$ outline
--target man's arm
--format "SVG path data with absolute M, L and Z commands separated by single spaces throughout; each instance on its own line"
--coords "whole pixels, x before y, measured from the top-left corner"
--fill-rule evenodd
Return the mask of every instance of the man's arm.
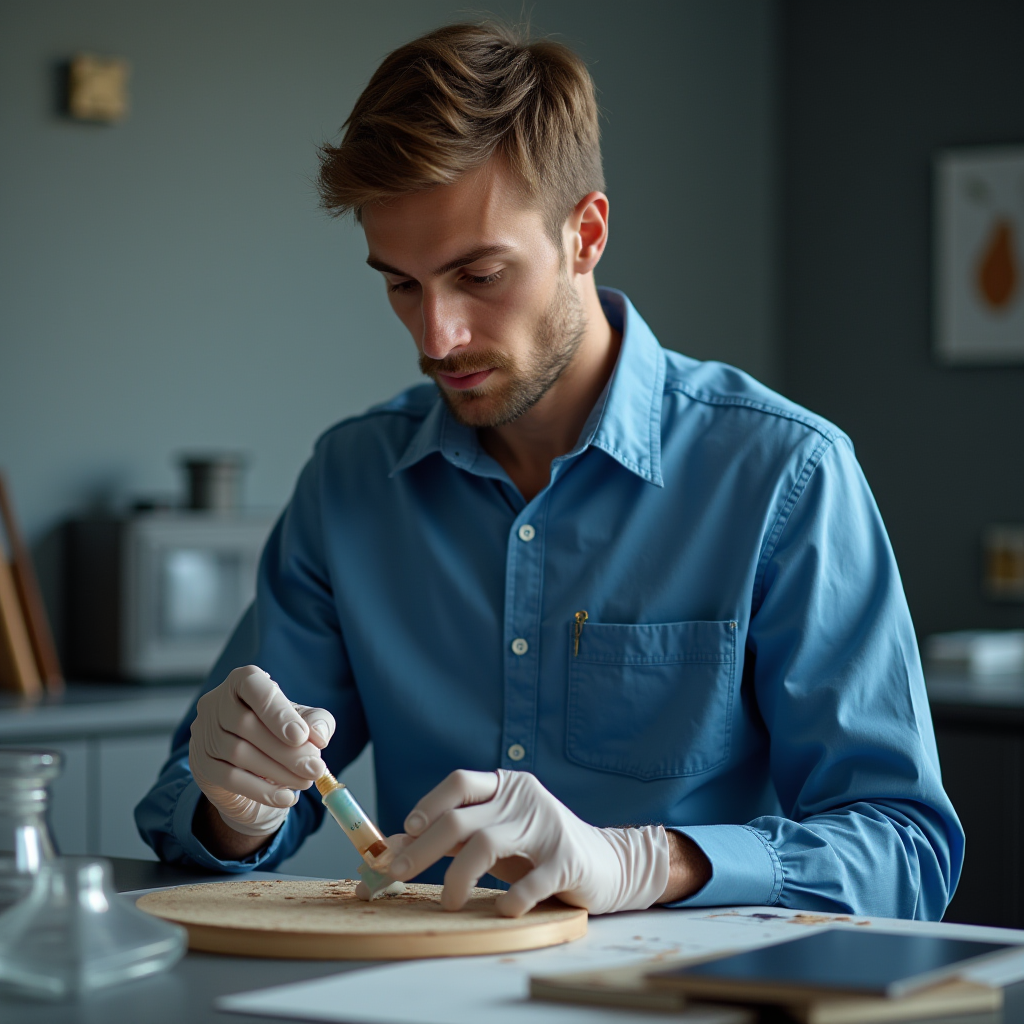
M 666 829 L 669 846 L 669 880 L 661 897 L 656 901 L 660 904 L 675 902 L 691 896 L 699 891 L 710 880 L 712 869 L 707 857 L 697 844 L 686 835 Z
M 224 861 L 240 861 L 252 856 L 269 845 L 273 837 L 247 836 L 229 827 L 204 794 L 197 803 L 192 825 L 194 837 L 215 857 Z
M 178 743 L 155 786 L 135 810 L 141 836 L 168 862 L 190 862 L 225 871 L 250 870 L 258 866 L 271 867 L 291 854 L 306 833 L 319 822 L 317 804 L 303 794 L 327 768 L 319 755 L 334 730 L 333 718 L 327 710 L 297 705 L 287 699 L 273 680 L 253 666 L 233 670 L 224 682 L 201 696 L 179 730 Z
M 841 437 L 816 452 L 778 518 L 766 531 L 767 542 L 759 565 L 746 646 L 747 674 L 770 739 L 770 773 L 782 812 L 742 824 L 674 825 L 703 849 L 714 871 L 704 888 L 678 905 L 765 904 L 829 912 L 940 920 L 957 883 L 963 858 L 964 834 L 942 785 L 930 713 L 914 630 L 891 547 L 875 503 L 848 441 Z

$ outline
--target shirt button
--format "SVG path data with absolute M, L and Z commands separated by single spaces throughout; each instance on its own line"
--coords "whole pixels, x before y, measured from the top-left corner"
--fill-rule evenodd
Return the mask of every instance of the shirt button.
M 525 748 L 519 744 L 513 744 L 508 748 L 507 753 L 510 760 L 517 762 L 522 760 L 526 755 Z
M 531 541 L 535 536 L 536 532 L 534 527 L 529 524 L 522 524 L 518 531 L 518 535 L 521 540 L 525 542 Z
M 526 654 L 529 648 L 528 642 L 522 638 L 517 638 L 512 641 L 511 648 L 516 655 L 521 656 Z

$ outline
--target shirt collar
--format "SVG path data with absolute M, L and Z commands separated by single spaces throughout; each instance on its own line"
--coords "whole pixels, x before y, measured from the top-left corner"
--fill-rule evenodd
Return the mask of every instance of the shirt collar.
M 599 288 L 599 295 L 605 314 L 612 326 L 622 333 L 622 344 L 613 375 L 590 415 L 575 449 L 562 458 L 571 458 L 589 446 L 601 449 L 631 472 L 659 487 L 664 486 L 661 469 L 661 411 L 665 372 L 665 358 L 660 346 L 650 329 L 624 294 L 616 289 Z M 483 452 L 474 429 L 457 423 L 439 396 L 390 473 L 392 477 L 436 451 L 458 468 L 471 471 Z
M 604 312 L 612 326 L 622 332 L 622 344 L 615 370 L 605 392 L 603 408 L 600 400 L 595 408 L 601 414 L 589 443 L 603 450 L 627 469 L 656 486 L 664 486 L 661 465 L 661 415 L 666 367 L 664 354 L 655 336 L 624 293 L 611 288 L 598 288 Z

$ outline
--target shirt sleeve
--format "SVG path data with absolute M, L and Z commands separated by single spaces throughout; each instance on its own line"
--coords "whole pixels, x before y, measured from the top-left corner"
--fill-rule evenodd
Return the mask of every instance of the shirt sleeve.
M 324 550 L 318 460 L 315 455 L 302 472 L 292 499 L 269 538 L 261 558 L 255 603 L 246 612 L 197 697 L 220 684 L 233 668 L 253 663 L 267 671 L 293 703 L 327 708 L 334 716 L 338 727 L 323 756 L 330 770 L 337 775 L 358 756 L 368 740 L 368 729 L 339 626 Z M 195 700 L 173 736 L 170 757 L 153 787 L 135 809 L 136 824 L 144 841 L 165 861 L 230 872 L 274 868 L 297 851 L 304 839 L 321 825 L 325 811 L 313 788 L 304 792 L 268 845 L 243 861 L 223 861 L 211 854 L 192 834 L 192 819 L 201 794 L 188 766 L 188 744 L 196 710 Z
M 784 815 L 760 817 L 748 823 L 675 828 L 702 847 L 712 866 L 712 878 L 697 894 L 673 906 L 762 905 L 917 919 L 940 920 L 956 886 L 963 860 L 964 833 L 943 788 L 917 642 L 894 556 L 879 513 L 848 440 L 822 446 L 809 462 L 770 533 L 759 564 L 747 644 L 744 686 L 751 682 L 770 740 L 770 772 Z

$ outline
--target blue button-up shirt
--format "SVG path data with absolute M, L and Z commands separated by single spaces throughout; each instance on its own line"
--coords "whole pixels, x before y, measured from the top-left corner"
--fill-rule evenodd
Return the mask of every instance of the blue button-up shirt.
M 381 827 L 391 834 L 418 799 L 455 768 L 529 770 L 581 818 L 600 827 L 660 822 L 690 836 L 708 856 L 714 873 L 705 887 L 680 905 L 753 904 L 940 919 L 962 867 L 963 831 L 943 790 L 915 635 L 889 540 L 848 438 L 835 427 L 724 364 L 697 361 L 663 349 L 623 294 L 602 289 L 604 312 L 624 337 L 615 371 L 573 450 L 553 461 L 549 484 L 528 502 L 470 429 L 455 422 L 431 383 L 333 427 L 320 439 L 263 554 L 254 606 L 210 677 L 212 687 L 237 665 L 256 662 L 297 702 L 329 708 L 339 725 L 324 758 L 336 775 L 373 739 Z M 200 793 L 188 770 L 187 739 L 194 708 L 179 729 L 168 766 L 136 812 L 140 831 L 162 858 L 232 871 L 280 864 L 322 820 L 320 800 L 306 792 L 266 849 L 243 862 L 222 862 L 195 840 L 190 824 Z M 576 612 L 588 612 L 575 647 Z M 422 879 L 440 881 L 438 866 Z

